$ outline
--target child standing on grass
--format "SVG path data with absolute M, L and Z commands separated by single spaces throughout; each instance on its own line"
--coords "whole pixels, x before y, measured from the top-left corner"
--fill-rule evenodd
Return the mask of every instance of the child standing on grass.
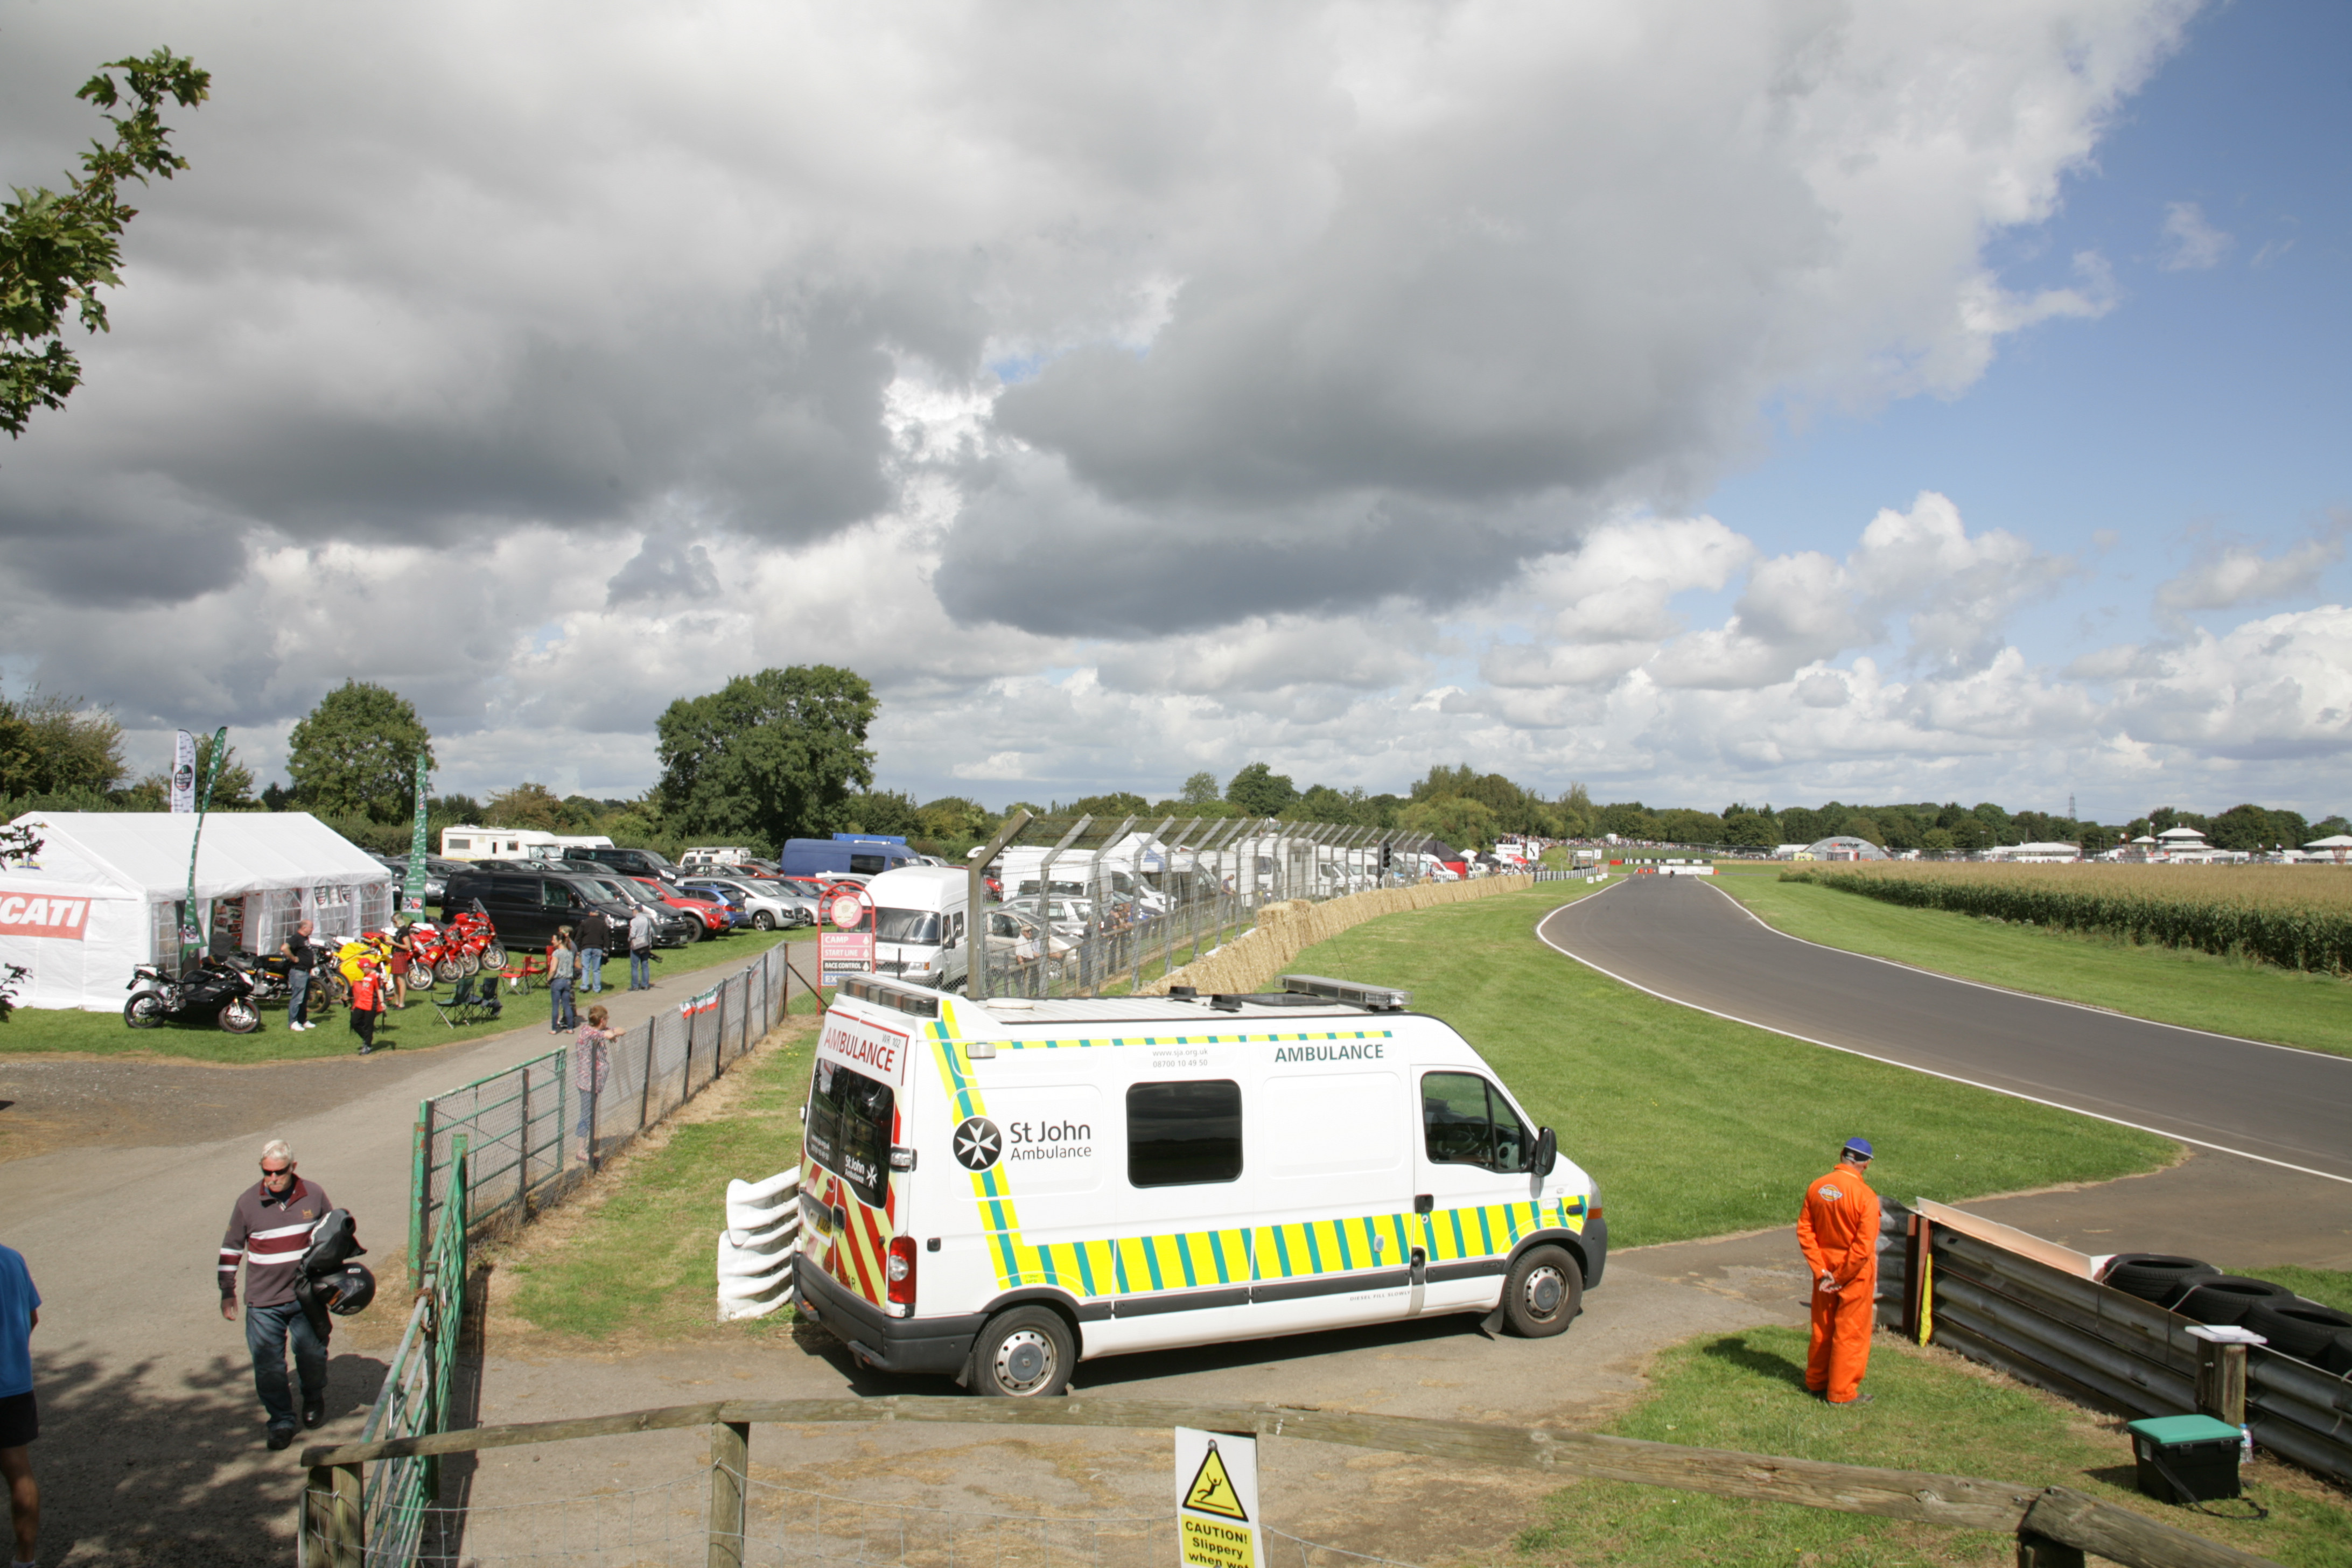
M 383 982 L 379 966 L 371 959 L 360 962 L 351 984 L 352 994 L 350 1022 L 352 1031 L 362 1041 L 356 1053 L 363 1058 L 374 1049 L 373 1037 L 378 1016 L 384 1005 Z
M 595 1102 L 604 1082 L 609 1065 L 609 1047 L 614 1033 L 607 1026 L 608 1011 L 600 1004 L 588 1009 L 588 1025 L 576 1032 L 573 1048 L 573 1075 L 580 1100 L 577 1135 L 584 1142 L 591 1137 Z

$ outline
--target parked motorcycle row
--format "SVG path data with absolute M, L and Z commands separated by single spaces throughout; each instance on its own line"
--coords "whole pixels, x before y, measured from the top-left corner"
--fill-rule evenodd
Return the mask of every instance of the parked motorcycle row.
M 455 913 L 446 921 L 415 921 L 340 942 L 313 937 L 310 940 L 311 981 L 305 998 L 305 1019 L 314 1021 L 350 1003 L 352 982 L 370 961 L 410 990 L 429 992 L 438 984 L 507 968 L 508 956 L 487 914 L 478 910 Z M 132 992 L 122 1009 L 125 1024 L 133 1028 L 152 1028 L 168 1022 L 215 1024 L 231 1034 L 249 1034 L 260 1026 L 260 1006 L 290 1003 L 292 960 L 286 955 L 236 952 L 224 956 L 202 955 L 185 973 L 175 975 L 159 962 L 138 964 L 126 988 Z

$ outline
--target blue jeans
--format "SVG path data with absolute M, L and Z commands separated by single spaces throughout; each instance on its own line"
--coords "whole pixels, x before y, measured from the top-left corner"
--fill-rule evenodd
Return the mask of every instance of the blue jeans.
M 323 1403 L 327 1389 L 327 1352 L 296 1300 L 271 1306 L 247 1306 L 245 1321 L 247 1342 L 253 1361 L 256 1386 L 272 1431 L 293 1431 L 300 1425 L 285 1363 L 286 1341 L 291 1336 L 304 1405 Z
M 311 979 L 311 972 L 304 969 L 289 969 L 288 976 L 289 988 L 289 1024 L 303 1022 L 308 992 Z
M 650 988 L 650 949 L 631 948 L 630 952 L 630 986 L 631 990 Z
M 600 993 L 604 989 L 601 978 L 601 971 L 605 955 L 601 946 L 591 945 L 583 949 L 580 955 L 583 969 L 582 988 L 588 993 Z
M 569 1028 L 576 1026 L 576 1016 L 573 1011 L 572 999 L 574 982 L 570 976 L 550 979 L 548 989 L 551 1010 L 551 1028 Z

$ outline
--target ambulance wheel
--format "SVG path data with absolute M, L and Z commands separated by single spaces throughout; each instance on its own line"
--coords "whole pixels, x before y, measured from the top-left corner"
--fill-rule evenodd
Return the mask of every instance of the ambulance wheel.
M 1058 1394 L 1066 1388 L 1076 1356 L 1074 1341 L 1063 1318 L 1046 1307 L 1028 1306 L 1013 1308 L 992 1319 L 983 1329 L 973 1350 L 974 1384 L 983 1394 L 1011 1397 L 1034 1397 Z
M 1561 1248 L 1548 1246 L 1531 1248 L 1516 1261 L 1507 1277 L 1502 1303 L 1508 1326 L 1521 1337 L 1537 1338 L 1557 1335 L 1566 1330 L 1580 1310 L 1582 1274 L 1572 1257 Z

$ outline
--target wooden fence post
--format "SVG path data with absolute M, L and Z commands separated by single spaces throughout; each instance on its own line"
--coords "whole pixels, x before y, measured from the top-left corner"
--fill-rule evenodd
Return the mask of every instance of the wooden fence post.
M 750 1423 L 719 1422 L 710 1426 L 710 1483 L 706 1568 L 741 1568 L 745 1555 L 746 1500 Z
M 364 1495 L 361 1464 L 311 1467 L 305 1493 L 304 1530 L 320 1543 L 325 1568 L 364 1568 Z
M 2196 1405 L 2200 1412 L 2236 1426 L 2245 1426 L 2245 1405 L 2247 1347 L 2242 1343 L 2224 1343 L 2196 1338 L 2199 1358 L 2195 1392 Z

